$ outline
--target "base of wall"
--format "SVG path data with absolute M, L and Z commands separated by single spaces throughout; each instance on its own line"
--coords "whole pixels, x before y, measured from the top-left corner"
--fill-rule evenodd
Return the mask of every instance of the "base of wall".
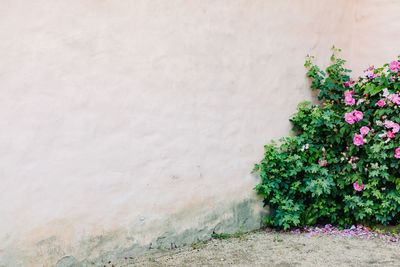
M 77 267 L 90 266 L 112 262 L 120 261 L 126 257 L 131 257 L 145 254 L 158 249 L 174 248 L 192 244 L 193 243 L 206 240 L 210 238 L 212 233 L 227 233 L 232 234 L 239 231 L 247 232 L 253 230 L 260 229 L 263 225 L 262 220 L 269 212 L 261 207 L 262 203 L 259 199 L 248 199 L 239 203 L 233 204 L 229 207 L 214 207 L 212 212 L 203 217 L 199 216 L 193 219 L 192 224 L 197 226 L 181 231 L 177 231 L 175 227 L 166 228 L 164 232 L 152 239 L 152 241 L 145 245 L 135 244 L 127 248 L 117 247 L 113 250 L 96 253 L 98 246 L 90 246 L 81 249 L 86 249 L 86 255 L 93 255 L 83 259 L 79 260 L 73 256 L 65 256 L 57 261 L 56 267 Z M 169 222 L 163 222 L 169 225 L 180 224 L 179 219 L 186 217 L 186 211 L 173 215 L 169 218 Z M 109 235 L 96 237 L 99 246 L 104 242 L 111 242 L 115 243 L 116 240 L 111 240 Z M 155 222 L 153 227 L 158 229 L 161 222 Z M 125 238 L 118 234 L 113 239 Z

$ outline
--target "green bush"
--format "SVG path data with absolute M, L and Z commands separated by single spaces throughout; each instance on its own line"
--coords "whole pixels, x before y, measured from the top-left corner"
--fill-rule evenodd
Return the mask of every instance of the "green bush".
M 399 116 L 400 106 L 400 66 L 399 61 L 394 61 L 380 68 L 370 67 L 356 80 L 352 80 L 349 75 L 350 70 L 344 68 L 345 61 L 336 57 L 334 52 L 331 58 L 332 62 L 325 72 L 311 62 L 312 57 L 308 57 L 305 65 L 308 69 L 307 75 L 312 81 L 311 88 L 318 90 L 321 105 L 311 105 L 310 101 L 299 104 L 298 111 L 290 120 L 293 125 L 293 135 L 265 146 L 265 157 L 260 163 L 255 165 L 253 172 L 259 172 L 262 181 L 254 188 L 270 208 L 270 215 L 264 220 L 268 225 L 279 228 L 302 227 L 308 225 L 328 223 L 343 226 L 348 226 L 356 223 L 385 225 L 398 223 L 400 218 L 400 172 L 399 168 L 400 148 Z

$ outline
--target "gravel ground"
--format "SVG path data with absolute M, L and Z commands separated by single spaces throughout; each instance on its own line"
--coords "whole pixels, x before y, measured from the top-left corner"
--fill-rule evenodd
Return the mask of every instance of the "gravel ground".
M 173 250 L 157 250 L 145 255 L 134 258 L 123 259 L 118 263 L 114 263 L 108 266 L 220 266 L 226 265 L 237 266 L 359 266 L 400 266 L 400 244 L 377 239 L 364 239 L 357 237 L 329 236 L 311 236 L 307 234 L 278 234 L 274 232 L 259 231 L 251 233 L 244 234 L 237 238 L 232 238 L 221 240 L 213 240 Z

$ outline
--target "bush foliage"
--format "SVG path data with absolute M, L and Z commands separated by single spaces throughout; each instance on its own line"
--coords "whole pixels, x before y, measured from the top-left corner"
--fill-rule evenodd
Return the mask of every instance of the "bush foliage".
M 349 226 L 356 223 L 385 225 L 399 223 L 400 215 L 400 131 L 400 95 L 400 66 L 399 61 L 394 61 L 379 68 L 369 67 L 362 76 L 353 81 L 349 75 L 350 71 L 344 67 L 345 61 L 336 57 L 334 52 L 331 58 L 332 62 L 325 72 L 311 62 L 313 57 L 308 57 L 305 65 L 308 69 L 307 75 L 312 81 L 311 88 L 316 89 L 319 94 L 320 105 L 313 105 L 309 102 L 299 103 L 298 111 L 290 120 L 293 126 L 293 135 L 265 146 L 265 157 L 260 163 L 255 165 L 253 172 L 259 172 L 262 181 L 254 188 L 268 206 L 271 212 L 265 220 L 268 225 L 285 229 L 310 225 L 328 223 L 343 226 Z

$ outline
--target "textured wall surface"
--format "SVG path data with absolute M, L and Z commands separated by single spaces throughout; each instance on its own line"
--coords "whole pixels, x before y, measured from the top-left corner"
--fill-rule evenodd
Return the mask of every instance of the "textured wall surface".
M 0 266 L 61 266 L 72 260 L 84 264 L 133 255 L 152 248 L 181 245 L 208 238 L 212 232 L 232 232 L 259 228 L 265 210 L 252 189 L 259 179 L 250 173 L 253 166 L 263 156 L 263 145 L 274 139 L 287 135 L 290 127 L 288 119 L 300 101 L 313 99 L 303 65 L 306 53 L 316 55 L 321 66 L 327 65 L 332 44 L 344 50 L 343 56 L 358 65 L 392 58 L 399 46 L 394 41 L 398 23 L 387 25 L 387 12 L 395 19 L 400 8 L 396 1 L 369 1 L 369 8 L 360 1 L 336 0 L 277 1 L 253 0 L 168 0 L 107 1 L 103 0 L 3 0 L 0 9 L 0 176 Z M 388 25 L 392 34 L 377 33 L 383 40 L 376 40 L 374 31 Z M 389 50 L 376 49 L 386 44 Z
M 356 0 L 353 11 L 353 24 L 351 52 L 351 60 L 348 61 L 349 66 L 354 70 L 354 74 L 358 75 L 370 65 L 380 66 L 385 63 L 395 60 L 400 53 L 400 39 L 399 35 L 400 27 L 400 1 L 396 0 Z

